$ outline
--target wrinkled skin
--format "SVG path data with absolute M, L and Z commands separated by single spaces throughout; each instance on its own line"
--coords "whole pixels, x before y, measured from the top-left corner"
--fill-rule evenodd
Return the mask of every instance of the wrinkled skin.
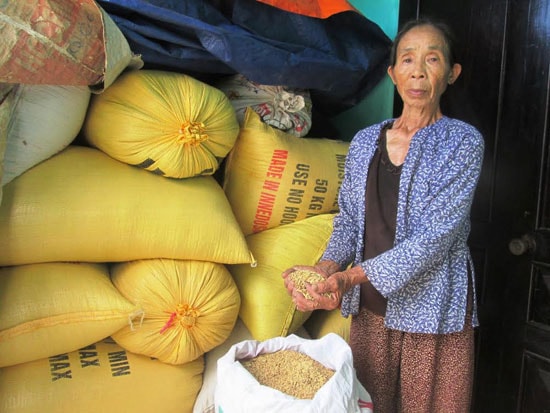
M 332 310 L 337 308 L 340 304 L 342 297 L 353 285 L 367 279 L 361 267 L 354 267 L 344 271 L 339 271 L 338 264 L 328 261 L 324 261 L 314 266 L 294 266 L 284 271 L 282 275 L 286 290 L 292 298 L 298 310 L 306 312 L 318 309 Z M 302 293 L 295 289 L 294 284 L 288 275 L 296 270 L 306 270 L 318 272 L 326 280 L 313 285 L 307 284 L 306 289 L 313 298 L 313 300 L 308 300 Z M 329 293 L 329 297 L 322 294 Z

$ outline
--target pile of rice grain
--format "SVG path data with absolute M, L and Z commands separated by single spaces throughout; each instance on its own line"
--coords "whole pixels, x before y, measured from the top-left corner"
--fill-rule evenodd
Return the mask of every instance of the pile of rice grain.
M 299 399 L 312 399 L 316 393 L 334 374 L 334 370 L 328 368 L 319 362 L 307 355 L 298 351 L 292 350 L 280 350 L 272 353 L 261 354 L 251 359 L 244 360 L 240 360 L 241 364 L 254 376 L 259 383 L 277 390 Z
M 316 272 L 308 270 L 296 270 L 289 274 L 290 279 L 292 280 L 295 286 L 296 290 L 303 294 L 304 297 L 309 300 L 313 300 L 313 298 L 308 292 L 306 288 L 306 283 L 310 284 L 314 284 L 325 281 L 325 279 L 323 276 Z M 324 296 L 330 297 L 330 293 L 323 293 Z

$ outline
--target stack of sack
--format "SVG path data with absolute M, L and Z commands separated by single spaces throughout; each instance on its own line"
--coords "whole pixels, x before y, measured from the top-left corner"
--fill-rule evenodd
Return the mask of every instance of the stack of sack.
M 0 240 L 3 292 L 9 299 L 3 300 L 0 321 L 0 340 L 4 385 L 1 397 L 3 411 L 72 410 L 84 411 L 81 402 L 95 412 L 103 401 L 102 411 L 149 411 L 159 404 L 165 412 L 190 411 L 202 383 L 203 354 L 227 340 L 235 324 L 240 306 L 240 294 L 225 264 L 251 264 L 254 260 L 222 188 L 212 176 L 220 159 L 229 151 L 238 134 L 238 126 L 233 109 L 223 92 L 196 83 L 184 75 L 131 71 L 121 75 L 112 86 L 93 98 L 83 126 L 87 138 L 98 147 L 117 135 L 123 144 L 130 138 L 143 139 L 135 145 L 146 152 L 135 155 L 154 162 L 119 161 L 105 148 L 71 145 L 19 175 L 3 186 L 3 199 L 0 208 Z M 114 104 L 124 112 L 109 118 L 109 105 L 128 79 L 137 79 L 155 87 L 156 98 L 145 96 L 133 84 L 121 95 L 151 103 L 154 110 L 178 115 L 173 133 L 168 119 L 153 121 L 161 141 L 173 142 L 174 150 L 167 147 L 159 153 L 171 155 L 177 161 L 167 162 L 155 152 L 161 145 L 153 132 L 124 117 L 124 113 L 146 116 L 145 109 L 137 109 L 127 102 Z M 131 393 L 132 403 L 121 397 L 105 398 L 86 403 L 75 396 L 91 385 L 97 389 L 105 387 L 115 395 L 122 388 Z M 94 369 L 77 370 L 80 352 L 95 345 L 97 365 L 105 370 L 97 380 L 83 374 Z M 173 91 L 176 82 L 193 85 L 195 89 L 172 94 L 189 112 L 169 100 L 164 108 L 157 86 L 164 85 Z M 174 366 L 166 372 L 178 379 L 165 381 L 164 390 L 152 394 L 146 381 L 157 381 L 167 365 Z M 53 371 L 66 374 L 67 381 L 53 381 Z M 125 363 L 129 365 L 127 375 L 114 375 Z M 115 362 L 108 357 L 111 353 L 121 354 Z M 31 371 L 35 381 L 22 380 Z M 142 360 L 154 365 L 140 368 Z M 100 377 L 113 377 L 117 385 Z M 23 400 L 12 408 L 10 400 Z M 143 376 L 134 370 L 147 368 Z M 133 155 L 133 149 L 119 152 Z M 111 336 L 113 343 L 101 342 Z M 124 125 L 130 126 L 125 136 Z
M 183 76 L 156 74 L 144 81 L 153 87 L 143 91 L 130 86 L 122 95 L 145 102 L 153 100 L 153 110 L 162 117 L 175 114 L 175 119 L 152 120 L 158 134 L 137 125 L 151 151 L 134 155 L 129 148 L 122 162 L 101 145 L 112 137 L 108 132 L 123 124 L 135 125 L 135 120 L 148 115 L 128 102 L 118 104 L 130 113 L 131 123 L 121 114 L 110 119 L 108 107 L 97 117 L 108 122 L 102 129 L 93 113 L 96 107 L 107 103 L 130 78 L 139 82 L 151 74 L 125 65 L 108 85 L 107 69 L 98 82 L 81 78 L 86 69 L 71 71 L 66 79 L 39 79 L 2 77 L 0 116 L 2 124 L 2 197 L 0 207 L 0 408 L 3 412 L 73 411 L 88 412 L 152 411 L 171 412 L 191 411 L 202 384 L 204 353 L 225 341 L 236 323 L 241 297 L 225 264 L 252 264 L 253 258 L 221 186 L 211 176 L 236 139 L 239 127 L 233 109 L 224 93 Z M 21 20 L 28 17 L 29 34 L 40 28 L 40 16 L 58 17 L 57 25 L 73 28 L 95 21 L 107 46 L 118 40 L 105 35 L 109 20 L 93 2 L 80 2 L 81 9 L 66 0 L 47 3 L 50 11 L 22 1 L 2 9 L 14 24 L 1 30 L 21 29 Z M 163 108 L 157 86 L 164 83 L 178 102 L 168 101 Z M 83 127 L 101 134 L 85 133 L 90 145 L 72 145 Z M 88 56 L 93 61 L 113 62 L 103 47 Z M 162 146 L 158 139 L 175 141 L 174 147 L 163 146 L 160 153 L 172 155 L 173 159 L 161 159 L 153 151 Z M 17 61 L 17 45 L 2 63 L 3 70 Z M 29 37 L 28 33 L 14 33 L 13 40 Z M 175 83 L 182 84 L 178 94 L 172 89 Z M 140 138 L 135 130 L 128 130 L 129 136 Z M 50 69 L 59 57 L 53 55 Z M 116 137 L 125 133 L 116 128 Z
M 22 265 L 2 268 L 0 275 L 2 298 L 2 310 L 0 340 L 1 358 L 0 383 L 0 410 L 4 412 L 63 412 L 67 411 L 98 412 L 130 411 L 134 412 L 157 411 L 175 412 L 189 411 L 201 384 L 204 360 L 198 359 L 181 366 L 170 365 L 149 357 L 132 353 L 107 337 L 114 332 L 143 315 L 143 310 L 125 299 L 111 284 L 107 267 L 100 264 L 63 262 Z
M 301 337 L 319 339 L 333 332 L 348 341 L 350 319 L 343 318 L 338 310 L 306 312 L 297 311 L 282 282 L 281 273 L 294 264 L 313 265 L 319 260 L 329 240 L 334 216 L 338 210 L 337 197 L 343 176 L 344 165 L 349 143 L 325 138 L 299 137 L 274 127 L 263 121 L 253 108 L 247 108 L 242 119 L 239 135 L 225 162 L 224 169 L 223 188 L 250 249 L 257 262 L 255 266 L 244 264 L 231 264 L 227 266 L 239 290 L 241 301 L 238 321 L 230 337 L 220 346 L 205 354 L 206 364 L 202 387 L 192 413 L 215 413 L 214 390 L 231 384 L 215 382 L 220 376 L 216 374 L 219 360 L 234 346 L 247 341 L 267 342 L 272 339 L 296 334 Z
M 332 220 L 338 209 L 337 202 L 338 191 L 343 177 L 345 159 L 350 143 L 324 138 L 298 138 L 265 124 L 252 109 L 248 109 L 236 143 L 226 161 L 223 187 L 252 253 L 258 262 L 256 268 L 240 264 L 228 266 L 242 296 L 240 316 L 255 339 L 262 340 L 293 333 L 308 320 L 311 314 L 297 311 L 281 280 L 281 273 L 294 264 L 313 265 L 320 259 L 332 231 Z
M 274 123 L 255 106 L 238 111 L 235 95 L 181 73 L 142 69 L 107 15 L 92 1 L 84 1 L 65 16 L 69 28 L 94 15 L 99 27 L 92 59 L 101 70 L 73 69 L 60 77 L 53 72 L 31 85 L 30 78 L 47 71 L 44 67 L 17 80 L 0 71 L 0 249 L 0 412 L 68 411 L 212 412 L 215 364 L 227 347 L 244 338 L 263 340 L 295 333 L 316 339 L 334 331 L 347 341 L 350 323 L 336 311 L 297 312 L 281 281 L 280 272 L 295 264 L 313 264 L 320 258 L 331 232 L 348 143 L 326 138 L 304 138 L 310 103 L 284 107 L 295 121 Z M 22 17 L 22 3 L 10 5 L 6 15 Z M 54 0 L 52 14 L 68 6 L 69 0 Z M 289 91 L 257 85 L 278 98 Z M 15 59 L 1 62 L 1 69 L 14 64 Z M 282 105 L 273 111 L 283 120 Z M 115 57 L 107 59 L 115 43 Z M 61 59 L 53 55 L 51 66 Z

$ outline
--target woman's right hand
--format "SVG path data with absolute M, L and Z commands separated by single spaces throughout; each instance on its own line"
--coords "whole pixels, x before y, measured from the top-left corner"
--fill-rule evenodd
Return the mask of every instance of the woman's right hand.
M 314 303 L 314 308 L 319 308 L 327 310 L 333 310 L 340 306 L 342 298 L 353 286 L 368 281 L 368 278 L 360 266 L 356 266 L 345 270 L 334 272 L 322 282 L 306 286 L 306 290 Z M 301 302 L 299 304 L 306 308 L 308 307 Z

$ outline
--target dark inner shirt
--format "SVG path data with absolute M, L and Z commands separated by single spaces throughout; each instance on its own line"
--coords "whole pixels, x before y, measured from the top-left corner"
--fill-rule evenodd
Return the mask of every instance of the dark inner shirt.
M 400 175 L 402 167 L 393 165 L 389 158 L 386 143 L 386 132 L 390 125 L 381 130 L 376 151 L 371 162 L 366 187 L 365 242 L 363 260 L 374 257 L 392 248 L 395 236 L 398 194 Z M 374 313 L 381 315 L 385 315 L 387 301 L 369 282 L 361 284 L 361 304 Z

